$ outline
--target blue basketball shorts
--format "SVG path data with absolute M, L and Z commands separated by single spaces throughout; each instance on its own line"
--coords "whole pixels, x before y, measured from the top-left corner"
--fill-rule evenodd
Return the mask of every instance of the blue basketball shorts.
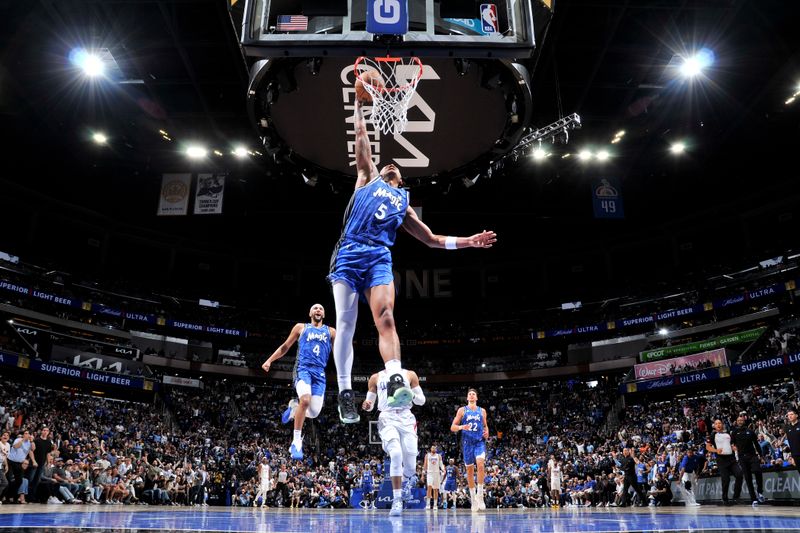
M 339 248 L 336 255 L 328 278 L 331 283 L 339 281 L 346 283 L 349 287 L 359 294 L 363 294 L 364 290 L 378 285 L 389 285 L 394 279 L 392 268 L 392 259 L 390 249 L 384 246 L 373 246 L 351 241 L 345 241 Z
M 462 442 L 462 451 L 464 463 L 466 465 L 471 465 L 475 464 L 477 458 L 484 459 L 486 454 L 485 441 L 482 440 L 476 441 L 465 439 Z
M 296 389 L 298 381 L 301 381 L 310 386 L 312 396 L 319 396 L 324 397 L 326 386 L 326 378 L 324 369 L 312 367 L 297 366 L 299 367 L 295 369 L 294 376 L 294 384 Z

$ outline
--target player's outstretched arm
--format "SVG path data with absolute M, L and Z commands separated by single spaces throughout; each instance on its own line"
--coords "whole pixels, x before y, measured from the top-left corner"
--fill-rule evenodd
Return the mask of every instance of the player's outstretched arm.
M 304 326 L 300 323 L 297 323 L 292 329 L 288 337 L 273 353 L 262 365 L 262 369 L 266 372 L 269 372 L 272 363 L 276 360 L 282 358 L 299 338 Z
M 366 122 L 363 113 L 363 106 L 361 102 L 356 99 L 354 114 L 355 144 L 355 149 L 357 176 L 355 187 L 357 189 L 367 183 L 378 174 L 377 168 L 372 158 L 371 147 Z
M 483 437 L 484 439 L 488 439 L 489 435 L 488 422 L 487 413 L 485 408 L 481 408 L 483 420 L 484 422 L 483 433 Z
M 497 236 L 495 232 L 486 230 L 468 237 L 456 237 L 434 234 L 428 226 L 419 218 L 414 210 L 409 205 L 402 227 L 412 236 L 431 248 L 446 248 L 450 249 L 465 248 L 490 248 L 497 240 Z
M 469 425 L 461 425 L 462 420 L 463 418 L 464 408 L 460 407 L 457 412 L 455 416 L 451 425 L 451 432 L 457 432 L 463 429 L 467 429 Z

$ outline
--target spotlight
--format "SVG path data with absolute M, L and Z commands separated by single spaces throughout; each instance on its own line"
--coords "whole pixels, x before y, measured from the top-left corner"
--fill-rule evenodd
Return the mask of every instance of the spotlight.
M 599 161 L 607 161 L 610 155 L 609 152 L 605 150 L 600 150 L 596 155 L 596 159 Z
M 587 161 L 591 159 L 592 157 L 592 152 L 588 150 L 583 150 L 579 152 L 578 156 L 581 161 Z
M 659 334 L 663 336 L 663 335 L 667 335 L 669 332 L 669 330 L 665 328 L 660 328 L 658 331 Z
M 626 130 L 619 130 L 615 135 L 615 137 L 620 138 L 624 136 L 626 132 L 624 131 Z
M 186 154 L 189 158 L 194 159 L 200 159 L 206 157 L 208 151 L 204 147 L 195 145 L 191 145 L 186 150 Z
M 680 71 L 683 76 L 689 78 L 695 77 L 701 74 L 703 70 L 709 66 L 714 62 L 714 53 L 705 47 L 693 56 L 684 59 L 683 63 L 680 67 Z
M 223 156 L 223 153 L 220 151 L 215 149 L 214 151 L 213 149 L 213 153 L 218 156 Z
M 85 75 L 89 77 L 95 77 L 102 76 L 105 72 L 105 65 L 102 59 L 97 55 L 93 53 L 90 53 L 83 49 L 75 49 L 70 55 L 70 59 L 72 63 L 83 70 Z
M 532 154 L 534 159 L 539 161 L 545 159 L 548 155 L 548 154 L 543 148 L 539 147 L 539 148 L 535 149 Z
M 92 139 L 96 144 L 100 145 L 104 145 L 107 143 L 108 139 L 106 135 L 100 132 L 96 132 L 92 135 Z
M 248 153 L 247 149 L 241 146 L 238 146 L 233 149 L 232 154 L 233 155 L 238 158 L 243 158 L 247 156 L 249 152 Z
M 684 142 L 679 141 L 672 144 L 670 148 L 671 153 L 676 155 L 680 154 L 684 152 L 686 148 L 686 146 Z

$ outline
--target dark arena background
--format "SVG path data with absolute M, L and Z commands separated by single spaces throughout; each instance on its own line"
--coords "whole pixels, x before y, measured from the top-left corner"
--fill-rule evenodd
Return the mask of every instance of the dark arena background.
M 457 531 L 461 532 L 800 531 L 800 428 L 798 409 L 800 217 L 800 2 L 779 0 L 0 0 L 0 154 L 0 432 L 0 531 Z M 356 178 L 355 63 L 358 56 L 419 58 L 423 65 L 403 133 L 384 135 L 367 122 L 368 146 L 378 167 L 392 162 L 401 170 L 413 210 L 438 236 L 498 233 L 491 249 L 454 251 L 427 247 L 401 230 L 392 249 L 396 324 L 404 368 L 416 371 L 427 402 L 413 406 L 419 448 L 414 477 L 403 475 L 404 510 L 389 515 L 395 497 L 375 411 L 361 410 L 371 375 L 382 370 L 378 329 L 363 302 L 355 328 L 352 382 L 361 422 L 340 422 L 335 354 L 329 358 L 322 411 L 302 426 L 303 459 L 292 459 L 293 426 L 280 418 L 293 398 L 297 345 L 262 369 L 316 302 L 325 307 L 324 323 L 344 332 L 327 275 Z M 472 386 L 486 412 L 485 475 L 481 496 L 469 492 L 462 434 L 450 429 Z M 426 500 L 426 459 L 433 448 L 448 468 L 438 501 Z M 403 84 L 418 73 L 399 66 Z M 377 32 L 396 19 L 403 28 Z

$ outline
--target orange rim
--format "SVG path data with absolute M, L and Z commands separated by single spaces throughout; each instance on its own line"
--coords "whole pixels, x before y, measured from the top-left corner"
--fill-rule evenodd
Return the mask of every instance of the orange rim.
M 410 82 L 397 87 L 385 88 L 387 87 L 375 88 L 382 92 L 398 92 L 405 91 L 414 86 L 421 79 L 423 72 L 423 65 L 421 61 L 418 57 L 411 57 L 412 63 L 416 63 L 418 69 L 416 77 Z M 360 56 L 356 61 L 354 65 L 354 71 L 356 78 L 364 83 L 366 83 L 361 77 L 362 73 L 359 69 L 359 65 L 365 60 L 368 59 L 364 56 Z M 396 63 L 401 61 L 404 59 L 399 57 L 386 56 L 384 57 L 377 57 L 373 60 L 379 63 Z

